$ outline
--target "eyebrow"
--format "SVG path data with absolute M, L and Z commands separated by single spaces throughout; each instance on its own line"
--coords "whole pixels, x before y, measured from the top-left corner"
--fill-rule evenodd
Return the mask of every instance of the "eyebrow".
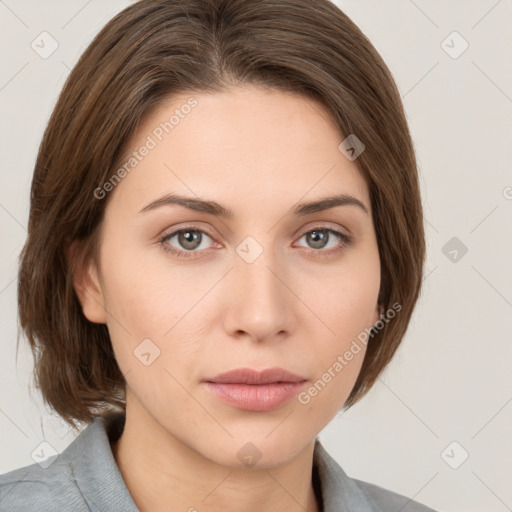
M 175 194 L 168 194 L 153 201 L 141 209 L 139 213 L 150 211 L 160 207 L 172 205 L 178 205 L 194 211 L 210 214 L 221 218 L 232 219 L 235 215 L 233 210 L 229 209 L 214 201 L 193 198 Z M 355 197 L 345 194 L 340 194 L 309 202 L 300 203 L 289 212 L 297 216 L 302 216 L 329 209 L 340 206 L 356 206 L 368 215 L 370 215 L 365 204 Z

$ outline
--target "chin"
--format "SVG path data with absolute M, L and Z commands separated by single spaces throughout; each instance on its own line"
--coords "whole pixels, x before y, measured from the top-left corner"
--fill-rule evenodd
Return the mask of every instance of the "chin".
M 289 428 L 278 434 L 277 431 L 271 432 L 275 425 L 267 430 L 255 434 L 254 430 L 246 434 L 239 432 L 232 438 L 226 434 L 223 440 L 219 439 L 215 443 L 211 442 L 212 437 L 203 437 L 210 440 L 205 446 L 196 445 L 195 449 L 204 457 L 215 463 L 233 469 L 272 469 L 287 463 L 295 457 L 303 450 L 307 448 L 308 444 L 314 442 L 315 435 L 306 436 L 303 429 L 297 429 L 297 433 L 291 432 Z

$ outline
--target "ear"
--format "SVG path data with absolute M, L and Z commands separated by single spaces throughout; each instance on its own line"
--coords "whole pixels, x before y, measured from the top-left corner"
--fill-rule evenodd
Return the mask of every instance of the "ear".
M 106 324 L 107 319 L 104 296 L 99 277 L 98 271 L 93 261 L 84 262 L 79 256 L 79 241 L 75 240 L 68 244 L 67 251 L 67 256 L 68 264 L 72 270 L 73 286 L 81 304 L 84 316 L 90 321 L 94 323 Z
M 382 305 L 378 303 L 377 304 L 373 313 L 371 321 L 371 325 L 374 326 L 384 313 L 384 309 Z

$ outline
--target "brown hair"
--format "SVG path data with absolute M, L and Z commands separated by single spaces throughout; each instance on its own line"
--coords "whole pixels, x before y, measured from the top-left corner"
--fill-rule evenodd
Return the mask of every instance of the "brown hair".
M 41 142 L 32 181 L 28 236 L 20 257 L 18 293 L 20 325 L 31 346 L 35 361 L 34 377 L 46 403 L 74 427 L 74 420 L 88 422 L 109 410 L 124 408 L 124 378 L 116 362 L 106 325 L 89 322 L 85 317 L 73 286 L 73 265 L 96 259 L 98 235 L 108 198 L 98 201 L 93 192 L 111 177 L 126 143 L 145 114 L 175 93 L 223 91 L 231 85 L 253 84 L 298 93 L 320 101 L 329 108 L 343 137 L 354 134 L 367 146 L 356 162 L 368 185 L 381 263 L 380 305 L 384 311 L 399 303 L 402 311 L 369 339 L 362 369 L 344 408 L 350 407 L 366 394 L 393 356 L 404 335 L 420 291 L 425 253 L 422 209 L 415 155 L 401 100 L 391 74 L 372 44 L 343 12 L 328 0 L 141 0 L 119 13 L 102 29 L 82 55 L 65 83 Z M 65 253 L 71 241 L 79 241 L 79 250 L 69 265 Z

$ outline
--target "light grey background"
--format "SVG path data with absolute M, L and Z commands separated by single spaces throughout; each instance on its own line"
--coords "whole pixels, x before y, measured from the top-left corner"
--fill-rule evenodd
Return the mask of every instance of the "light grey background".
M 428 255 L 423 292 L 406 337 L 395 358 L 367 397 L 347 413 L 338 415 L 319 437 L 349 475 L 378 484 L 446 512 L 500 512 L 512 509 L 512 379 L 510 370 L 512 350 L 512 247 L 511 240 L 512 200 L 512 1 L 341 0 L 336 3 L 356 22 L 382 55 L 394 75 L 403 98 L 419 160 L 428 240 Z M 24 339 L 16 361 L 17 312 L 16 308 L 17 258 L 26 236 L 30 185 L 37 149 L 49 116 L 69 71 L 99 28 L 130 2 L 118 0 L 0 0 L 1 57 L 0 78 L 1 131 L 0 202 L 1 247 L 0 264 L 0 320 L 2 327 L 0 370 L 0 473 L 35 462 L 31 456 L 45 440 L 60 453 L 75 437 L 45 409 L 37 391 L 29 391 L 33 361 Z M 52 42 L 43 32 L 47 31 L 59 46 L 48 58 L 43 58 L 30 46 L 38 44 L 39 52 L 50 51 Z

